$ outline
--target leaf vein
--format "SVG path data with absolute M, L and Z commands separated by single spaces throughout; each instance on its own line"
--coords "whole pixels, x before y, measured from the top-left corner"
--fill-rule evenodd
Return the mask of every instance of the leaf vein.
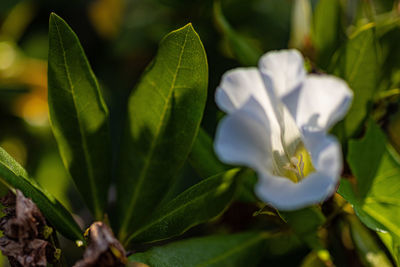
M 238 246 L 236 246 L 232 249 L 227 251 L 228 252 L 223 253 L 217 257 L 214 258 L 204 262 L 204 263 L 197 265 L 198 266 L 208 266 L 212 264 L 222 260 L 241 250 L 246 248 L 247 247 L 251 246 L 256 243 L 260 240 L 264 238 L 264 235 L 261 235 L 261 234 L 257 236 Z
M 2 161 L 0 161 L 0 162 L 7 170 L 15 175 L 15 177 L 19 177 L 24 181 L 29 184 L 33 186 L 32 187 L 36 189 L 38 193 L 45 195 L 45 194 L 35 181 L 28 178 L 24 176 L 18 174 L 8 167 L 7 164 Z M 80 232 L 76 232 L 74 226 L 70 224 L 68 220 L 64 220 L 64 218 L 59 212 L 57 209 L 52 208 L 53 214 L 56 214 L 56 218 L 57 217 L 70 227 L 70 230 L 74 231 L 77 235 L 78 237 L 81 233 Z M 0 175 L 0 179 L 2 183 L 6 185 L 8 187 L 10 187 L 10 185 L 6 179 Z M 46 196 L 44 197 L 48 199 L 48 201 L 51 203 L 50 199 Z M 25 175 L 27 176 L 26 172 Z
M 214 191 L 210 191 L 206 192 L 203 194 L 192 199 L 190 200 L 192 201 L 185 202 L 185 204 L 178 207 L 179 208 L 174 209 L 167 213 L 163 216 L 141 228 L 131 235 L 127 241 L 128 244 L 132 239 L 153 226 L 162 221 L 166 218 L 169 217 L 174 214 L 187 207 L 198 200 L 206 198 L 209 195 L 213 193 L 215 193 L 215 189 Z
M 66 90 L 71 94 L 76 113 L 76 117 L 78 122 L 79 130 L 80 135 L 84 153 L 84 158 L 87 165 L 88 173 L 89 180 L 91 185 L 90 191 L 92 194 L 94 208 L 96 217 L 101 213 L 101 209 L 98 202 L 96 189 L 96 185 L 94 180 L 93 167 L 88 149 L 87 141 L 82 127 L 81 122 L 79 111 L 77 107 L 76 100 L 74 92 L 75 87 L 72 81 L 70 71 L 67 62 L 66 56 L 66 52 L 58 25 L 58 24 L 55 20 L 55 24 L 59 40 L 63 54 L 64 68 L 66 73 L 69 86 L 71 90 L 70 91 Z
M 146 175 L 147 169 L 149 168 L 150 164 L 159 136 L 163 122 L 170 104 L 173 93 L 176 80 L 181 64 L 182 58 L 185 48 L 189 31 L 187 29 L 185 36 L 184 42 L 181 49 L 179 57 L 177 66 L 169 89 L 168 94 L 164 108 L 161 114 L 160 120 L 158 124 L 154 138 L 150 146 L 148 154 L 146 155 L 144 164 L 142 169 L 139 175 L 138 182 L 132 195 L 132 197 L 127 209 L 126 214 L 127 214 L 124 218 L 121 228 L 121 234 L 124 239 L 125 237 L 125 232 L 131 219 L 132 215 L 132 211 L 134 208 L 139 194 L 138 194 L 143 184 L 144 179 Z

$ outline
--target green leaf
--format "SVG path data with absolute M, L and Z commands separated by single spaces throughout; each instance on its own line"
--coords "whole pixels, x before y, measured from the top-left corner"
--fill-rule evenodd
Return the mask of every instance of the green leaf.
M 224 16 L 222 10 L 220 1 L 214 1 L 214 17 L 216 25 L 219 31 L 220 31 L 228 45 L 228 48 L 232 51 L 233 55 L 242 65 L 247 66 L 255 66 L 262 54 L 261 49 L 256 46 L 246 38 L 234 30 Z
M 400 162 L 397 154 L 388 142 L 385 135 L 373 121 L 370 121 L 368 129 L 365 136 L 360 140 L 349 141 L 349 153 L 347 159 L 351 169 L 356 178 L 356 184 L 354 185 L 343 178 L 338 192 L 348 201 L 352 204 L 361 221 L 374 230 L 384 230 L 400 236 L 400 214 L 398 211 L 400 207 L 400 168 Z
M 400 19 L 397 13 L 397 10 L 394 9 L 390 11 L 385 13 L 379 14 L 376 18 L 376 26 L 377 36 L 380 37 L 384 36 L 384 35 L 393 30 L 394 30 L 400 26 Z
M 385 232 L 379 232 L 377 233 L 385 245 L 388 249 L 397 265 L 398 267 L 400 264 L 400 239 L 398 236 Z
M 354 93 L 353 102 L 351 107 L 344 121 L 336 126 L 337 133 L 342 140 L 344 140 L 355 135 L 359 132 L 361 124 L 365 119 L 371 106 L 371 102 L 374 95 L 378 88 L 377 84 L 380 70 L 379 65 L 377 51 L 377 42 L 375 34 L 375 27 L 371 24 L 367 24 L 353 35 L 338 55 L 338 62 L 335 70 L 335 74 L 345 79 Z
M 190 228 L 194 226 L 212 219 L 222 213 L 229 205 L 234 198 L 240 180 L 246 171 L 239 172 L 239 169 L 234 169 L 211 177 L 191 187 L 166 204 L 161 206 L 155 211 L 149 220 L 144 226 L 133 233 L 128 239 L 127 244 L 131 241 L 138 243 L 143 242 L 149 242 L 163 240 L 181 234 Z
M 319 229 L 325 221 L 325 217 L 320 210 L 316 207 L 310 207 L 298 210 L 289 212 L 280 212 L 280 214 L 291 228 L 296 235 L 311 248 L 317 250 L 323 249 L 323 247 L 318 236 L 318 231 Z
M 251 203 L 255 203 L 259 202 L 259 200 L 255 194 L 254 189 L 256 185 L 258 179 L 256 173 L 253 171 L 249 171 L 243 179 L 243 181 L 240 185 L 239 192 L 237 198 L 239 202 Z
M 131 94 L 128 105 L 128 119 L 123 144 L 119 178 L 117 182 L 118 197 L 117 204 L 121 217 L 119 218 L 120 226 L 119 238 L 123 241 L 133 232 L 137 230 L 145 220 L 159 204 L 186 160 L 196 137 L 202 117 L 206 99 L 208 78 L 208 69 L 205 51 L 199 37 L 190 23 L 184 27 L 170 33 L 161 41 L 157 55 L 142 77 L 138 86 Z
M 376 239 L 372 236 L 370 231 L 362 225 L 358 219 L 354 216 L 349 216 L 348 219 L 350 226 L 351 233 L 352 239 L 361 260 L 364 264 L 364 266 L 379 267 L 389 267 L 393 266 L 383 250 L 380 248 L 379 244 Z
M 201 128 L 200 128 L 196 139 L 193 145 L 192 150 L 189 155 L 188 160 L 190 164 L 201 178 L 207 178 L 209 177 L 227 170 L 230 168 L 229 166 L 224 164 L 219 160 L 215 154 L 213 145 L 213 141 L 211 137 Z M 257 181 L 257 178 L 254 172 L 246 172 L 247 176 L 246 178 L 243 178 L 243 182 L 239 184 L 240 188 L 237 199 L 242 202 L 251 202 L 255 203 L 257 200 L 254 193 L 254 187 Z
M 256 266 L 263 255 L 263 251 L 266 241 L 271 235 L 263 232 L 251 232 L 238 234 L 211 236 L 191 239 L 173 243 L 162 247 L 155 247 L 143 253 L 138 253 L 129 257 L 129 261 L 134 262 L 141 262 L 153 267 L 167 267 L 178 266 L 182 267 L 189 266 L 249 266 Z
M 365 225 L 372 229 L 376 231 L 387 231 L 386 227 L 366 213 L 362 208 L 362 200 L 360 201 L 357 196 L 356 196 L 352 185 L 348 180 L 342 179 L 339 186 L 338 193 L 344 197 L 347 201 L 351 203 L 356 214 Z
M 325 69 L 331 61 L 331 58 L 339 43 L 340 23 L 340 2 L 335 0 L 319 0 L 314 12 L 313 17 L 313 29 L 311 33 L 312 35 L 313 44 L 317 52 L 317 60 L 320 66 Z
M 49 222 L 62 234 L 66 237 L 72 240 L 84 240 L 80 228 L 76 223 L 69 212 L 52 196 L 43 189 L 33 180 L 29 178 L 27 173 L 4 149 L 0 148 L 0 181 L 11 189 L 16 188 L 20 190 L 27 197 L 31 198 L 41 211 Z
M 229 166 L 225 165 L 219 160 L 215 154 L 213 145 L 213 141 L 211 137 L 201 128 L 200 128 L 188 158 L 190 164 L 201 178 L 206 178 L 216 174 L 220 173 L 229 169 Z
M 110 176 L 111 156 L 109 145 L 110 141 L 108 125 L 108 111 L 100 93 L 99 86 L 77 37 L 70 27 L 58 16 L 52 13 L 50 17 L 49 36 L 48 96 L 51 123 L 53 132 L 55 136 L 64 165 L 74 180 L 77 188 L 97 219 L 102 219 L 104 210 L 107 200 L 107 194 Z

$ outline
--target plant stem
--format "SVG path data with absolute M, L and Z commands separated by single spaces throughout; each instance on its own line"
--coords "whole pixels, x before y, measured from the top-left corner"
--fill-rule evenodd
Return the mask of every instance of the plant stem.
M 57 234 L 55 230 L 54 229 L 51 235 L 50 234 L 49 240 L 56 249 L 60 249 L 61 252 L 59 258 L 53 265 L 55 267 L 68 267 L 64 254 L 61 250 L 60 247 L 60 245 Z

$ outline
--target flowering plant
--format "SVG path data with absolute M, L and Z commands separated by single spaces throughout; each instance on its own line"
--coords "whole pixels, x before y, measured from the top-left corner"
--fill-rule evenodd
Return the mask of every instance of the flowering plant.
M 249 1 L 115 0 L 68 1 L 22 1 L 0 1 L 0 202 L 3 215 L 0 219 L 0 267 L 6 259 L 12 266 L 138 267 L 245 266 L 376 266 L 383 267 L 400 265 L 400 57 L 399 4 L 397 0 L 368 1 L 336 0 Z M 56 10 L 66 21 L 54 13 L 43 17 L 50 10 Z M 189 18 L 193 23 L 181 24 Z
M 342 168 L 342 158 L 340 145 L 327 131 L 346 114 L 352 99 L 352 93 L 345 82 L 332 76 L 311 74 L 306 75 L 303 59 L 300 53 L 294 49 L 285 51 L 269 52 L 259 60 L 259 69 L 252 68 L 232 70 L 225 74 L 215 96 L 218 106 L 228 114 L 218 128 L 215 143 L 216 151 L 222 161 L 232 164 L 239 164 L 250 167 L 257 171 L 259 179 L 255 190 L 260 199 L 281 210 L 292 210 L 323 201 L 336 190 Z

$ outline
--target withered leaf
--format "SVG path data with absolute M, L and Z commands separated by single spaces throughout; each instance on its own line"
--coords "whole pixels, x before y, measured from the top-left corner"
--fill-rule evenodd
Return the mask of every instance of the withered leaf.
M 123 267 L 127 262 L 126 253 L 123 247 L 113 234 L 111 229 L 105 224 L 101 222 L 94 222 L 88 230 L 88 242 L 89 244 L 84 253 L 83 259 L 77 262 L 73 267 L 96 267 L 94 266 L 103 267 Z
M 56 248 L 44 238 L 44 229 L 49 228 L 46 223 L 45 219 L 40 211 L 34 203 L 29 198 L 25 198 L 21 191 L 16 190 L 15 195 L 11 192 L 4 197 L 0 199 L 0 202 L 6 207 L 2 210 L 6 215 L 0 219 L 0 229 L 4 235 L 0 239 L 0 249 L 4 255 L 8 257 L 11 266 L 45 267 L 49 261 L 51 262 L 55 260 L 53 256 Z

